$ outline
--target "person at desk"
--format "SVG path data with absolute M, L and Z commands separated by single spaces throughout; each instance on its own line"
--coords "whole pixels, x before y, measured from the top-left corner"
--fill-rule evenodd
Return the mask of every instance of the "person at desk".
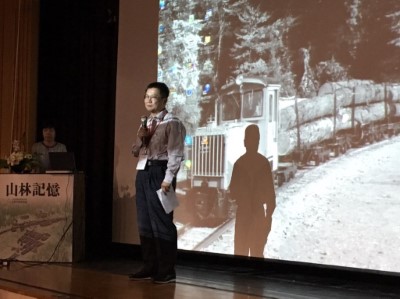
M 49 152 L 67 152 L 67 149 L 65 145 L 61 143 L 56 141 L 56 130 L 54 124 L 50 123 L 45 123 L 42 127 L 42 131 L 43 139 L 41 142 L 37 142 L 33 144 L 32 149 L 32 153 L 38 156 L 41 164 L 41 172 L 48 170 L 50 166 L 49 157 Z
M 167 193 L 176 187 L 176 177 L 184 157 L 184 140 L 186 133 L 185 127 L 178 118 L 165 109 L 169 94 L 169 88 L 163 82 L 154 82 L 149 84 L 145 90 L 144 101 L 145 108 L 151 114 L 142 119 L 132 151 L 133 155 L 138 158 L 136 181 L 136 201 L 138 225 L 142 255 L 144 266 L 137 272 L 128 276 L 130 280 L 152 279 L 154 283 L 167 283 L 174 282 L 176 278 L 175 268 L 177 249 L 177 230 L 173 220 L 173 211 L 167 214 L 164 209 L 157 195 L 157 190 Z

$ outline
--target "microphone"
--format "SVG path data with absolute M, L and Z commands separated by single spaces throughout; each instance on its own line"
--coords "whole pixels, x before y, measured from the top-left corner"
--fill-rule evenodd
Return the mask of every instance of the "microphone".
M 141 128 L 143 128 L 147 131 L 148 127 L 147 129 L 147 121 L 148 117 L 146 116 L 141 116 Z M 148 143 L 148 141 L 145 134 L 141 139 L 142 139 L 142 143 L 145 145 L 149 144 Z
M 141 126 L 146 129 L 147 129 L 147 116 L 141 116 Z

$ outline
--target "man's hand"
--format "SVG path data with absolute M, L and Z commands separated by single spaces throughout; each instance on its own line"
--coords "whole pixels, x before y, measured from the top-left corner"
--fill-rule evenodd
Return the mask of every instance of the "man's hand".
M 148 135 L 148 129 L 146 128 L 140 127 L 137 133 L 137 136 L 142 139 L 143 137 L 147 137 Z
M 169 192 L 170 188 L 170 186 L 171 184 L 167 182 L 163 181 L 161 185 L 161 188 L 164 193 L 165 193 Z

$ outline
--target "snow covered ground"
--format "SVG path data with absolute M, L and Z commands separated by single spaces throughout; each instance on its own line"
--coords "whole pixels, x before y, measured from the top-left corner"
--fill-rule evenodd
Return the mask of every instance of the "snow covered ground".
M 277 190 L 277 207 L 273 216 L 272 230 L 264 251 L 264 257 L 274 259 L 340 266 L 394 272 L 400 272 L 400 256 L 398 252 L 400 243 L 400 137 L 398 136 L 363 148 L 352 149 L 345 154 L 315 168 L 299 171 L 294 180 Z M 233 254 L 233 246 L 234 224 L 213 243 L 203 251 L 228 254 Z M 179 249 L 191 249 L 186 240 L 193 240 L 194 236 L 183 235 L 179 242 Z M 213 231 L 207 228 L 202 228 L 203 235 Z

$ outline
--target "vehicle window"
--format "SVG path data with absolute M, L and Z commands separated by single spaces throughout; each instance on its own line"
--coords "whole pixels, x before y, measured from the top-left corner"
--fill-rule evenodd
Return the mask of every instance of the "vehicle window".
M 226 95 L 222 97 L 222 106 L 221 104 L 222 110 L 222 120 L 225 121 L 233 120 L 241 118 L 240 117 L 240 95 L 238 94 L 229 94 L 231 95 Z
M 243 118 L 251 118 L 258 117 L 262 116 L 263 105 L 262 100 L 262 90 L 256 91 L 251 90 L 251 91 L 245 93 L 243 99 Z

